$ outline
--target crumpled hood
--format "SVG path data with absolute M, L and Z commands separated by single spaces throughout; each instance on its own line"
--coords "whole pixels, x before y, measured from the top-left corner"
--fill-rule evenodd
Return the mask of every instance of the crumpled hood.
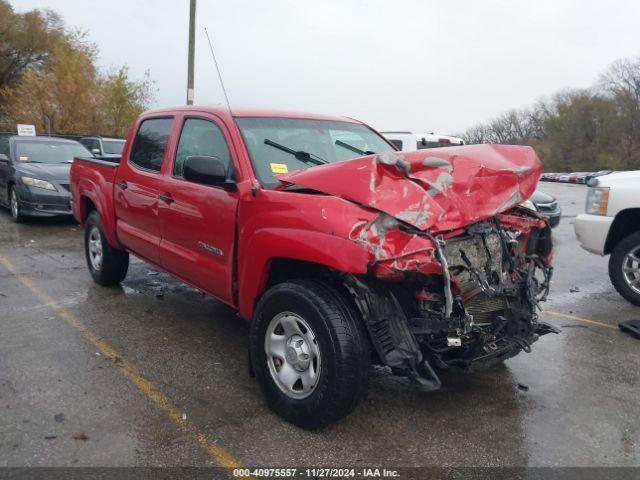
M 469 145 L 408 152 L 400 152 L 372 155 L 341 162 L 333 163 L 285 174 L 275 175 L 279 180 L 343 198 L 388 214 L 423 231 L 427 230 L 442 231 L 462 227 L 488 218 L 506 210 L 529 198 L 535 189 L 542 170 L 541 163 L 532 148 L 521 146 L 493 145 Z

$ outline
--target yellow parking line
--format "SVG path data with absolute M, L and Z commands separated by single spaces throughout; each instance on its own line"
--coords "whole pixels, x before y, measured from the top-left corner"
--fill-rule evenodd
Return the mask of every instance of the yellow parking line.
M 135 367 L 121 357 L 113 347 L 86 326 L 73 314 L 59 306 L 54 299 L 28 278 L 18 272 L 12 263 L 0 254 L 0 262 L 25 286 L 38 296 L 43 302 L 47 303 L 54 312 L 69 325 L 80 332 L 90 342 L 108 359 L 126 375 L 141 391 L 179 426 L 185 431 L 196 436 L 198 442 L 216 462 L 220 466 L 230 470 L 241 468 L 241 464 L 222 448 L 213 442 L 192 423 L 183 418 L 181 411 L 149 381 L 140 374 Z
M 606 328 L 613 329 L 617 330 L 619 327 L 612 325 L 594 320 L 588 319 L 573 315 L 554 311 L 544 310 L 543 313 L 559 317 L 562 317 L 582 322 L 587 323 Z

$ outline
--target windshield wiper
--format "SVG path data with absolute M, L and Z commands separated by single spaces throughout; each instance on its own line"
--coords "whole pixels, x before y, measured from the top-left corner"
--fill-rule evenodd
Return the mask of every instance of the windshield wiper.
M 349 150 L 353 152 L 364 156 L 365 155 L 371 155 L 376 153 L 377 152 L 369 151 L 364 151 L 344 142 L 340 140 L 335 140 L 335 144 Z
M 265 144 L 273 147 L 283 151 L 292 155 L 297 159 L 303 162 L 311 163 L 315 165 L 327 164 L 327 161 L 314 154 L 308 152 L 302 151 L 297 151 L 285 146 L 272 141 L 266 138 L 264 141 Z

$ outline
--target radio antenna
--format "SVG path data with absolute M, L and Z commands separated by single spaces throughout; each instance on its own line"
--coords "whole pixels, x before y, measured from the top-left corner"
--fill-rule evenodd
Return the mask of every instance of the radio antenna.
M 211 54 L 213 58 L 214 63 L 222 90 L 224 95 L 227 107 L 229 111 L 230 115 L 232 115 L 230 104 L 227 93 L 225 88 L 220 70 L 214 51 L 210 37 L 208 31 L 206 27 L 204 27 L 205 32 L 208 42 Z

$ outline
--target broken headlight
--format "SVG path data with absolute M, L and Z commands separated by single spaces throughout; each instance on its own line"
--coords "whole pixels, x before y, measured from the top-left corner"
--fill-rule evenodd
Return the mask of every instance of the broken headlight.
M 521 203 L 522 206 L 528 209 L 533 211 L 537 211 L 537 209 L 534 203 L 529 199 Z

